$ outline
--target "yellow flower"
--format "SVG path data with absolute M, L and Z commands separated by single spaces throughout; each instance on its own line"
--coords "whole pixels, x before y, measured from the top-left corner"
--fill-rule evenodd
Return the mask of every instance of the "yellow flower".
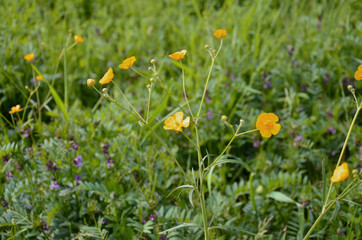
M 340 182 L 346 180 L 349 176 L 349 170 L 348 165 L 347 163 L 343 163 L 335 169 L 332 178 L 331 176 L 331 180 L 333 183 Z
M 362 64 L 357 68 L 359 69 L 355 72 L 354 76 L 356 80 L 362 80 Z
M 84 42 L 84 40 L 81 36 L 77 35 L 74 35 L 74 41 L 78 43 L 80 43 Z
M 43 76 L 41 75 L 37 75 L 39 76 L 36 76 L 37 81 L 42 81 L 43 80 Z
M 88 87 L 95 85 L 95 80 L 93 79 L 87 79 L 87 86 L 90 86 Z
M 25 60 L 29 62 L 30 61 L 32 61 L 34 57 L 34 53 L 28 53 L 30 54 L 26 54 L 24 57 Z
M 99 83 L 103 85 L 103 84 L 107 84 L 107 83 L 111 82 L 114 76 L 113 70 L 114 69 L 110 68 L 108 70 L 99 82 Z
M 167 118 L 164 124 L 163 128 L 166 130 L 174 130 L 178 132 L 182 132 L 182 127 L 187 128 L 189 125 L 190 121 L 190 117 L 186 117 L 183 121 L 183 116 L 184 116 L 183 112 L 178 112 L 174 114 L 173 115 L 173 116 Z
M 225 37 L 227 33 L 226 29 L 219 29 L 217 30 L 213 33 L 216 38 L 223 38 Z
M 126 58 L 119 66 L 119 68 L 124 69 L 128 69 L 133 66 L 133 65 L 136 60 L 137 59 L 133 56 L 129 58 Z
M 19 103 L 18 105 L 11 107 L 11 111 L 8 112 L 11 114 L 23 111 L 22 107 L 21 109 Z
M 279 120 L 278 116 L 273 113 L 263 113 L 259 115 L 256 122 L 256 127 L 260 132 L 262 136 L 263 137 L 267 138 L 271 137 L 272 133 L 274 135 L 278 134 L 281 128 L 281 124 L 277 123 Z
M 181 50 L 183 51 L 176 52 L 174 53 L 169 55 L 169 57 L 177 61 L 183 59 L 185 55 L 187 52 L 187 50 Z

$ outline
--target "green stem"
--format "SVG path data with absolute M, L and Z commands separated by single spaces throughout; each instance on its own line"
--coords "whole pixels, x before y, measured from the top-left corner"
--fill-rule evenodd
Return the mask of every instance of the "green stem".
M 205 168 L 204 171 L 205 171 L 214 166 L 218 161 L 224 154 L 230 146 L 236 137 L 249 133 L 257 131 L 259 129 L 256 129 L 240 133 L 241 134 L 238 134 L 239 128 L 240 130 L 241 125 L 239 125 L 237 130 L 231 139 L 228 144 L 224 149 L 220 155 L 214 160 L 212 164 Z
M 149 92 L 148 97 L 147 111 L 146 116 L 146 121 L 148 124 L 149 117 L 150 107 L 151 101 L 152 85 L 153 85 L 152 82 L 148 90 L 148 94 Z
M 201 151 L 200 146 L 199 136 L 198 129 L 197 125 L 195 125 L 196 142 L 197 146 L 198 154 L 199 176 L 199 193 L 202 216 L 203 220 L 203 224 L 204 234 L 205 240 L 209 240 L 210 238 L 208 226 L 206 209 L 204 192 L 203 183 L 203 173 L 202 168 L 203 168 Z
M 178 100 L 177 102 L 176 99 L 173 97 L 168 89 L 166 89 L 163 83 L 159 77 L 157 75 L 158 84 L 161 88 L 161 89 L 165 91 L 171 99 L 180 109 L 186 116 L 189 116 L 187 112 L 178 104 Z M 192 118 L 191 120 L 194 122 Z
M 131 107 L 134 112 L 142 122 L 146 122 L 143 118 L 133 106 L 129 101 L 123 92 L 119 87 L 117 84 L 112 81 L 113 85 L 114 84 L 121 94 L 126 101 L 129 106 Z
M 196 121 L 196 125 L 197 124 L 201 111 L 204 100 L 206 93 L 207 89 L 211 74 L 214 64 L 215 60 L 221 49 L 223 43 L 222 38 L 220 44 L 220 45 L 218 50 L 216 54 L 212 57 L 212 61 L 207 78 L 203 93 L 202 99 L 201 100 L 199 109 L 197 113 Z
M 352 129 L 354 125 L 360 110 L 362 109 L 362 106 L 359 106 L 355 114 L 349 129 L 347 135 L 342 149 L 337 163 L 336 168 L 339 166 L 346 149 L 348 141 L 352 131 Z M 328 193 L 326 199 L 322 208 L 322 212 L 324 211 L 328 202 L 331 192 L 331 190 L 333 186 L 333 182 L 331 182 Z
M 186 91 L 185 78 L 184 74 L 184 70 L 183 65 L 181 60 L 180 60 L 182 72 L 182 78 L 183 90 L 183 94 L 189 110 L 192 120 L 194 118 L 193 115 L 192 110 L 189 103 Z
M 132 67 L 131 68 L 132 70 L 139 75 L 145 78 L 149 78 Z
M 317 226 L 324 216 L 330 209 L 333 205 L 334 205 L 335 201 L 332 201 L 330 205 L 323 211 L 322 212 L 321 214 L 316 220 L 312 226 L 309 230 L 306 235 L 303 239 L 303 240 L 307 240 L 315 228 Z

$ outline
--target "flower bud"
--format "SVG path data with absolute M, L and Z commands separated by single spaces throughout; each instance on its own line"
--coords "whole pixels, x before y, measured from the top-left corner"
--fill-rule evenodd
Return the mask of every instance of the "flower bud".
M 242 119 L 240 119 L 240 125 L 241 127 L 244 122 L 244 120 Z
M 151 61 L 151 64 L 155 64 L 156 62 L 155 58 L 154 60 L 153 58 Z
M 221 119 L 222 121 L 226 121 L 227 120 L 227 116 L 223 115 L 222 115 Z
M 152 67 L 149 67 L 148 70 L 151 71 L 152 71 Z
M 355 169 L 353 171 L 352 169 L 352 174 L 353 178 L 358 178 L 358 171 L 359 170 Z
M 348 90 L 352 90 L 353 88 L 353 86 L 352 85 L 348 85 L 347 89 L 348 87 Z
M 204 45 L 204 48 L 207 49 L 209 48 L 209 45 Z
M 102 91 L 103 93 L 107 93 L 108 89 L 107 88 L 103 88 Z
M 91 86 L 95 85 L 95 80 L 93 79 L 87 79 L 87 86 L 91 87 Z
M 151 88 L 151 85 L 149 85 L 145 86 L 149 89 Z
M 150 78 L 149 80 L 152 84 L 154 82 L 154 78 Z

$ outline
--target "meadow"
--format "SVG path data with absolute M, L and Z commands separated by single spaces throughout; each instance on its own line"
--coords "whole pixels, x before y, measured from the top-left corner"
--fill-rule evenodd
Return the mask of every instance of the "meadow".
M 139 239 L 162 240 L 190 239 L 221 240 L 254 239 L 302 240 L 311 239 L 351 240 L 362 239 L 362 117 L 362 55 L 362 3 L 354 0 L 336 1 L 222 0 L 149 0 L 92 1 L 82 0 L 45 1 L 3 0 L 0 4 L 0 72 L 0 239 Z

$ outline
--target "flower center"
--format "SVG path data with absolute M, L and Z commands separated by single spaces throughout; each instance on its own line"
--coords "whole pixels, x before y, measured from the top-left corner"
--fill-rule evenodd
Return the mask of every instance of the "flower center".
M 269 130 L 272 129 L 274 124 L 273 123 L 271 120 L 266 120 L 264 124 L 265 128 Z

